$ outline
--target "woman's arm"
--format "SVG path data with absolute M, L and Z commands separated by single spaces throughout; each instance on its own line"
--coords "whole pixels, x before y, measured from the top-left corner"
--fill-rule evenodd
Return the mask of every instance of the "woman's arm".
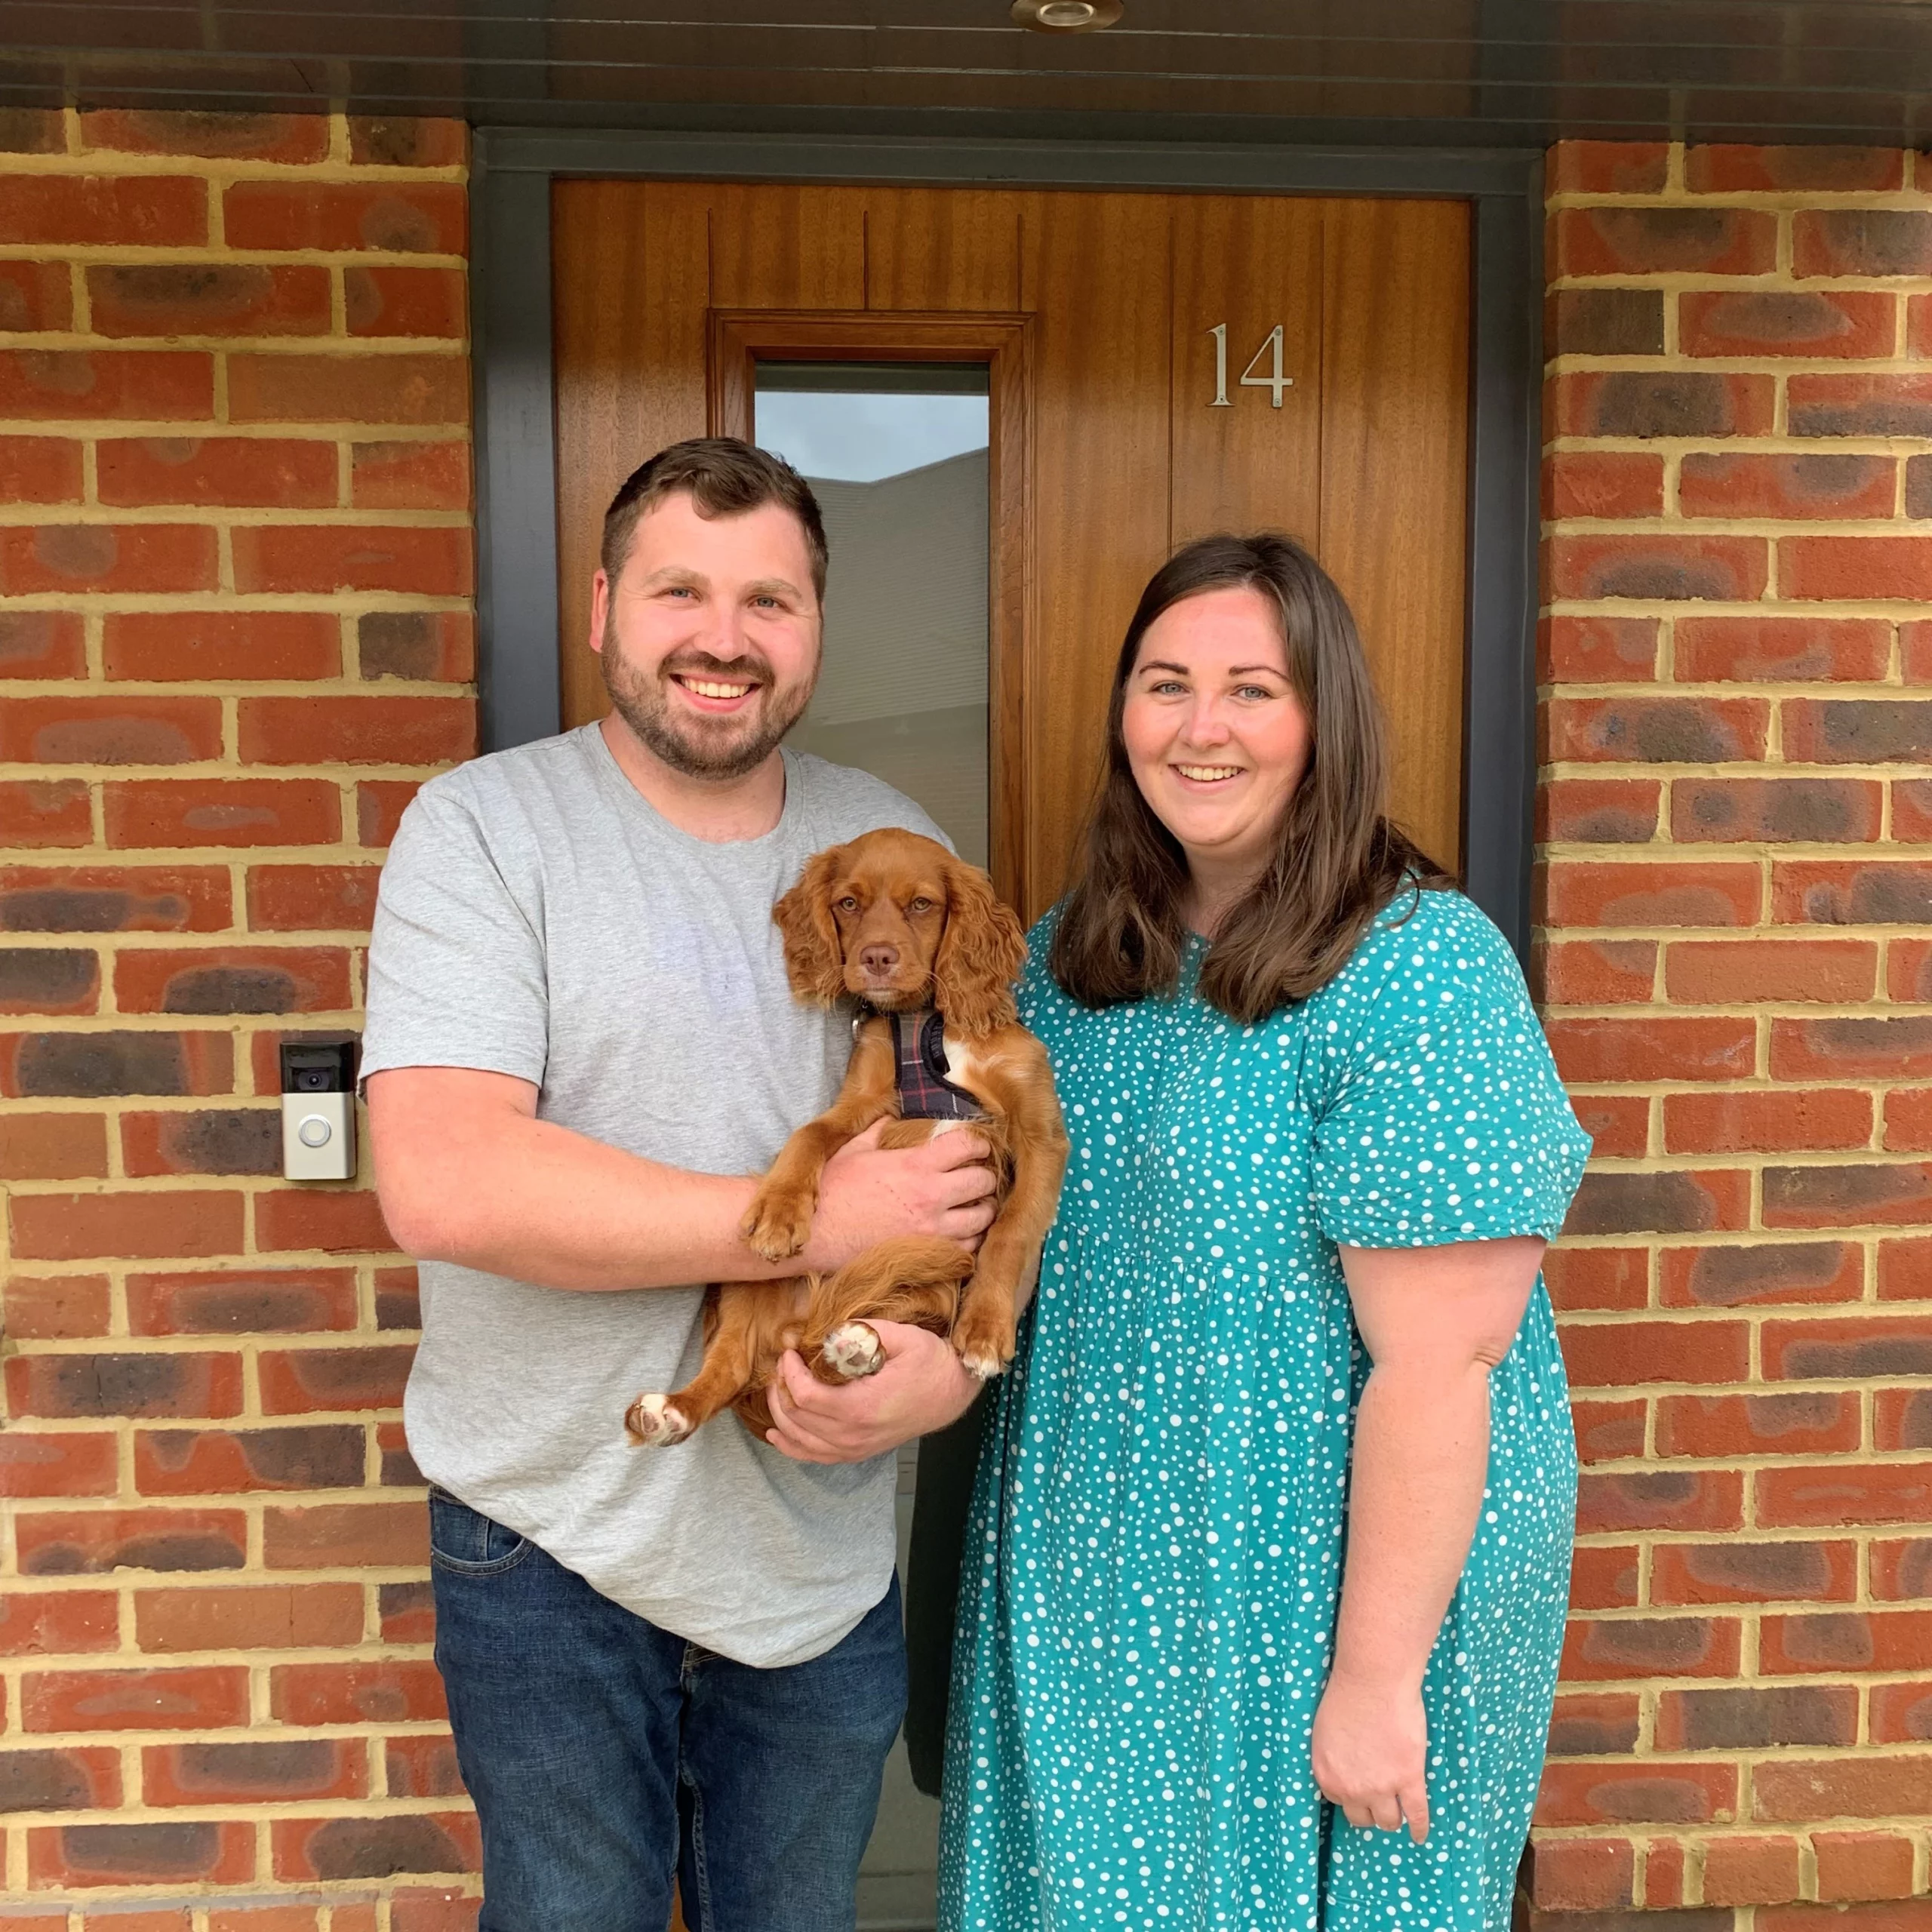
M 1358 1413 L 1352 1451 L 1346 1562 L 1331 1674 L 1315 1719 L 1312 1752 L 1320 1789 L 1355 1825 L 1398 1829 L 1405 1819 L 1416 1843 L 1427 1835 L 1426 1736 L 1421 1694 L 1425 1665 L 1472 1546 L 1487 1470 L 1490 1439 L 1488 1371 L 1506 1355 L 1521 1321 L 1546 1244 L 1540 1237 L 1517 1237 L 1428 1248 L 1340 1250 L 1352 1306 L 1373 1367 Z

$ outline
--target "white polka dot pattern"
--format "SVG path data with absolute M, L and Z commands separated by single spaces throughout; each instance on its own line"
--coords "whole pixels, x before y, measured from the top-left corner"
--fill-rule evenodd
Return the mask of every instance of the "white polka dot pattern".
M 1073 1150 L 1029 1329 L 989 1423 L 962 1572 L 942 1844 L 940 1923 L 947 1932 L 1071 1932 L 1127 1927 L 1187 1932 L 1501 1932 L 1539 1776 L 1567 1586 L 1576 1467 L 1552 1318 L 1540 1284 L 1515 1346 L 1492 1377 L 1492 1446 L 1482 1522 L 1426 1678 L 1433 1830 L 1426 1845 L 1349 1826 L 1318 1798 L 1309 1764 L 1309 1730 L 1327 1670 L 1340 1585 L 1353 1408 L 1366 1371 L 1335 1244 L 1395 1247 L 1555 1231 L 1587 1153 L 1507 947 L 1461 895 L 1426 893 L 1385 913 L 1337 978 L 1301 1006 L 1243 1027 L 1192 995 L 1197 943 L 1179 997 L 1094 1012 L 1067 1001 L 1041 968 L 1050 922 L 1035 932 L 1022 1013 L 1052 1052 Z

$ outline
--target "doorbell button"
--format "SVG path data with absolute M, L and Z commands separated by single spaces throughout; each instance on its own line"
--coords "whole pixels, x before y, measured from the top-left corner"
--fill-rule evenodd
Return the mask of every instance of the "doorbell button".
M 347 1091 L 331 1094 L 302 1093 L 283 1094 L 282 1172 L 287 1179 L 305 1181 L 344 1180 L 353 1177 L 355 1164 L 353 1094 Z

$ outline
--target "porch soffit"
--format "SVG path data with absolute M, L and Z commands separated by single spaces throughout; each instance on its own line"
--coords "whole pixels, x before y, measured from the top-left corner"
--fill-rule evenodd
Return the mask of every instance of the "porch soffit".
M 358 113 L 458 115 L 478 125 L 1073 140 L 1530 147 L 1560 137 L 1918 144 L 1932 137 L 1932 0 L 1129 0 L 1121 24 L 1103 33 L 1044 36 L 1015 26 L 1004 0 L 411 0 L 385 7 L 366 0 L 11 0 L 0 64 L 0 106 L 101 105 L 312 112 L 342 101 Z

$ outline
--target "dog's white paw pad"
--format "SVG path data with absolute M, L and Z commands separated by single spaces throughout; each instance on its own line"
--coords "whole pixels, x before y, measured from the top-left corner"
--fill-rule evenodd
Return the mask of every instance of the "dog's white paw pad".
M 876 1332 L 865 1323 L 855 1321 L 841 1325 L 827 1334 L 822 1346 L 822 1358 L 828 1366 L 850 1380 L 875 1374 L 884 1364 L 884 1352 Z
M 691 1426 L 680 1411 L 669 1404 L 668 1398 L 663 1393 L 648 1393 L 638 1396 L 626 1418 L 631 1432 L 639 1444 L 651 1447 L 672 1446 L 685 1440 L 692 1432 Z
M 968 1372 L 983 1382 L 998 1377 L 1002 1374 L 1004 1364 L 996 1355 L 968 1352 L 961 1356 L 962 1364 Z

